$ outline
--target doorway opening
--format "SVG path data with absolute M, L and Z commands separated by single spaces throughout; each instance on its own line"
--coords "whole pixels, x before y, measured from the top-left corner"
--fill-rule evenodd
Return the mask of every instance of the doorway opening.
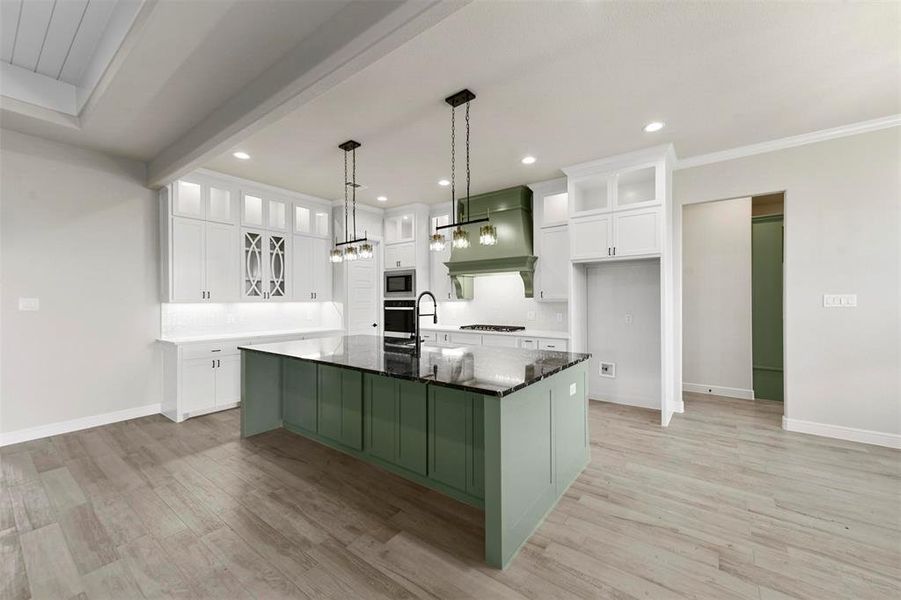
M 716 402 L 716 397 L 784 402 L 783 331 L 783 292 L 784 192 L 766 194 L 684 205 L 682 216 L 682 270 L 683 388 L 687 400 L 696 393 L 695 399 Z M 784 413 L 784 406 L 773 403 L 771 407 L 773 413 Z
M 783 401 L 784 374 L 783 359 L 783 275 L 784 253 L 784 194 L 779 193 L 752 197 L 752 308 L 753 384 L 754 398 Z

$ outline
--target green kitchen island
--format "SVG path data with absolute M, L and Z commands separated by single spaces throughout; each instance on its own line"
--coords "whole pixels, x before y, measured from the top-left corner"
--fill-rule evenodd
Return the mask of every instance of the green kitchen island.
M 241 348 L 241 434 L 247 437 L 282 427 L 484 510 L 486 563 L 504 569 L 588 462 L 589 454 L 587 407 L 587 354 L 474 346 L 446 347 L 423 346 L 420 355 L 384 344 L 384 337 L 359 335 L 245 346 Z

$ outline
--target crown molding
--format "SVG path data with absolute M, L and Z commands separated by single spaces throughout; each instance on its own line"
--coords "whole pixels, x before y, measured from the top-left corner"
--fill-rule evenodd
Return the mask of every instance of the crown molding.
M 776 151 L 869 132 L 901 126 L 901 113 L 889 116 L 822 130 L 734 148 L 727 150 L 700 155 L 677 160 L 674 169 L 678 170 L 686 169 Z

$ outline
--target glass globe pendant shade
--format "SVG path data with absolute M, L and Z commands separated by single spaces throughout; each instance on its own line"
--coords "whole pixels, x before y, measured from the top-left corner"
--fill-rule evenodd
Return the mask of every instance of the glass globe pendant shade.
M 352 246 L 347 246 L 344 252 L 344 261 L 356 261 L 359 257 L 358 252 L 356 247 Z
M 364 259 L 371 259 L 373 256 L 373 245 L 367 242 L 365 242 L 360 245 L 359 250 L 359 258 Z
M 343 260 L 343 254 L 341 250 L 336 248 L 329 252 L 329 259 L 331 263 L 341 263 Z
M 444 250 L 446 246 L 446 240 L 443 234 L 436 233 L 431 236 L 429 246 L 431 251 L 439 252 Z
M 453 240 L 452 244 L 454 248 L 461 249 L 470 247 L 470 244 L 468 232 L 461 228 L 456 228 L 453 233 Z
M 490 224 L 480 227 L 480 244 L 486 246 L 497 245 L 497 235 L 496 228 Z

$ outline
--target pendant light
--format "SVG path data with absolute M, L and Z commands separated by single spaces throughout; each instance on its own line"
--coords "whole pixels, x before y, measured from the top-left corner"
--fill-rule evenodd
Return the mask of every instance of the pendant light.
M 330 252 L 329 257 L 330 262 L 337 263 L 354 261 L 358 259 L 371 259 L 373 255 L 373 245 L 369 243 L 365 231 L 363 238 L 357 238 L 356 225 L 356 189 L 361 186 L 356 183 L 356 169 L 355 150 L 362 145 L 354 140 L 349 140 L 337 146 L 344 151 L 344 242 L 335 242 L 335 248 Z M 349 237 L 348 206 L 348 188 L 350 188 L 352 200 L 352 225 L 353 235 Z M 348 179 L 348 153 L 351 153 L 352 169 L 351 179 Z M 359 243 L 359 248 L 353 245 Z
M 471 219 L 469 211 L 471 179 L 470 144 L 470 103 L 476 95 L 467 88 L 445 98 L 445 102 L 451 106 L 451 189 L 452 209 L 454 222 L 436 228 L 436 233 L 432 235 L 430 242 L 430 250 L 439 251 L 445 248 L 446 240 L 440 230 L 452 228 L 452 247 L 458 249 L 470 248 L 469 232 L 463 226 L 485 223 L 480 229 L 480 245 L 493 245 L 497 243 L 496 229 L 489 223 L 489 217 Z M 465 106 L 465 118 L 466 136 L 465 140 L 466 160 L 466 194 L 465 201 L 460 202 L 460 214 L 458 215 L 455 191 L 455 119 L 456 109 L 460 106 Z

